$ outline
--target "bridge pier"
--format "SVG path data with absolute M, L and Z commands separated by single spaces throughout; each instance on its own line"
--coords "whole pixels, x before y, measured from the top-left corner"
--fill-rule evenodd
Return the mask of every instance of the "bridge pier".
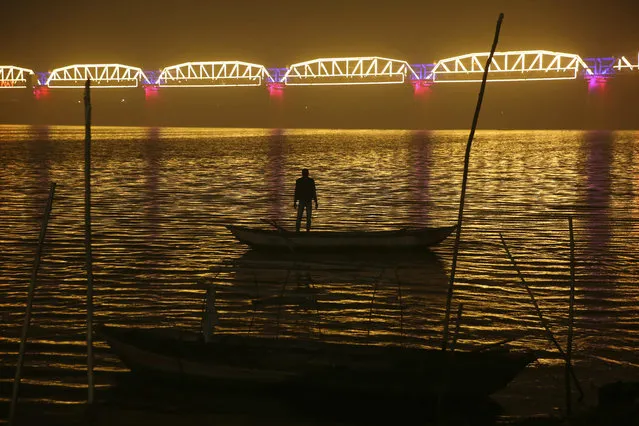
M 413 87 L 415 97 L 426 98 L 430 94 L 433 81 L 431 80 L 412 80 L 411 83 Z
M 284 99 L 285 87 L 284 83 L 274 82 L 270 83 L 267 83 L 267 88 L 269 95 L 269 101 L 268 110 L 270 127 L 274 129 L 280 129 L 285 127 L 285 112 Z
M 601 130 L 612 129 L 611 120 L 611 111 L 612 105 L 610 101 L 609 92 L 610 76 L 595 75 L 586 78 L 588 94 L 584 112 L 584 130 Z

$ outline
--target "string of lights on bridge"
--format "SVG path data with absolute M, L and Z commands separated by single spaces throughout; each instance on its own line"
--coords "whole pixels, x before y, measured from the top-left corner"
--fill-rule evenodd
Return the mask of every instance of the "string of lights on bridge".
M 87 79 L 91 80 L 92 88 L 129 88 L 142 87 L 152 90 L 175 87 L 219 87 L 266 86 L 271 93 L 283 90 L 286 86 L 412 84 L 416 91 L 438 83 L 481 82 L 489 52 L 481 52 L 462 55 L 443 59 L 433 64 L 410 64 L 406 61 L 375 56 L 361 57 L 322 58 L 296 63 L 285 68 L 267 68 L 262 65 L 239 61 L 188 62 L 166 67 L 159 71 L 144 71 L 140 68 L 119 64 L 76 64 L 58 68 L 46 73 L 37 73 L 29 69 L 11 65 L 0 66 L 0 89 L 28 88 L 39 89 L 66 89 L 83 88 Z M 582 76 L 592 85 L 602 84 L 617 73 L 639 70 L 639 53 L 636 62 L 626 57 L 583 58 L 575 54 L 541 50 L 495 52 L 489 68 L 488 81 L 499 82 L 517 81 L 568 80 Z

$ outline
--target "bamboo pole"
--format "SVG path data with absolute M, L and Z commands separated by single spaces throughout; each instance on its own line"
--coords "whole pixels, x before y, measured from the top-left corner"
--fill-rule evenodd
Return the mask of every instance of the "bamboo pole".
M 549 339 L 554 345 L 560 353 L 563 359 L 566 360 L 567 356 L 566 354 L 554 336 L 547 321 L 544 317 L 531 289 L 526 282 L 515 260 L 507 246 L 506 242 L 501 233 L 499 233 L 501 240 L 506 252 L 522 283 L 526 289 L 530 297 L 539 319 L 547 334 Z M 569 367 L 570 373 L 580 393 L 580 399 L 582 399 L 584 395 L 581 387 L 572 367 Z
M 498 43 L 499 35 L 504 14 L 500 13 L 497 23 L 493 42 L 489 56 L 486 62 L 476 107 L 470 132 L 466 148 L 463 175 L 456 232 L 449 285 L 448 287 L 444 325 L 442 348 L 444 351 L 447 349 L 449 336 L 449 324 L 450 320 L 454 281 L 462 227 L 463 212 L 471 148 L 474 135 L 477 125 L 484 94 L 487 78 L 491 63 Z
M 93 355 L 93 289 L 92 256 L 91 221 L 91 114 L 90 79 L 87 79 L 85 86 L 84 100 L 85 110 L 85 247 L 86 261 L 87 283 L 87 371 L 88 379 L 88 404 L 93 404 L 94 398 Z
M 43 220 L 41 227 L 32 271 L 30 281 L 28 292 L 27 302 L 19 349 L 19 353 L 13 385 L 13 392 L 10 406 L 9 421 L 9 426 L 13 426 L 15 417 L 20 384 L 28 331 L 31 319 L 33 299 L 35 291 L 42 252 L 55 192 L 56 183 L 51 182 L 50 187 L 48 200 L 45 208 Z
M 574 319 L 575 274 L 575 256 L 574 254 L 575 248 L 572 216 L 569 215 L 568 220 L 569 224 L 570 246 L 570 286 L 569 309 L 568 335 L 567 340 L 565 377 L 566 403 L 567 414 L 569 417 L 572 413 L 571 382 L 570 377 L 572 369 L 572 363 L 571 365 L 572 355 L 573 325 Z

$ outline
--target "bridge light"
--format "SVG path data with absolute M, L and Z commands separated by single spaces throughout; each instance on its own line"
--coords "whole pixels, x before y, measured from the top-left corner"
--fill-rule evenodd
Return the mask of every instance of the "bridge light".
M 413 80 L 411 83 L 414 89 L 414 95 L 417 97 L 423 97 L 430 93 L 433 82 L 430 80 Z
M 604 90 L 606 86 L 606 84 L 609 78 L 609 77 L 606 76 L 597 75 L 590 77 L 587 78 L 588 84 L 588 91 L 591 92 Z
M 273 82 L 271 83 L 267 83 L 267 87 L 269 94 L 271 98 L 281 98 L 283 97 L 285 85 L 282 83 L 277 82 Z
M 145 100 L 151 100 L 157 98 L 159 94 L 159 91 L 158 86 L 154 85 L 144 85 Z
M 38 100 L 48 97 L 49 93 L 48 86 L 38 85 L 34 87 L 33 92 L 35 99 Z

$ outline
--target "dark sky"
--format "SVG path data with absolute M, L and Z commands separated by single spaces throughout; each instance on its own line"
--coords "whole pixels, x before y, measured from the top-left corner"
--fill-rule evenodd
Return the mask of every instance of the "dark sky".
M 211 60 L 242 60 L 275 67 L 318 57 L 379 55 L 406 60 L 412 63 L 426 63 L 461 54 L 489 50 L 497 17 L 501 11 L 505 16 L 498 50 L 543 49 L 576 53 L 582 56 L 635 56 L 639 48 L 639 0 L 440 0 L 436 1 L 376 0 L 327 0 L 323 1 L 293 0 L 254 1 L 246 0 L 149 0 L 77 1 L 27 0 L 3 2 L 0 19 L 4 42 L 0 52 L 0 63 L 21 66 L 41 71 L 75 63 L 123 63 L 149 70 L 186 61 Z

